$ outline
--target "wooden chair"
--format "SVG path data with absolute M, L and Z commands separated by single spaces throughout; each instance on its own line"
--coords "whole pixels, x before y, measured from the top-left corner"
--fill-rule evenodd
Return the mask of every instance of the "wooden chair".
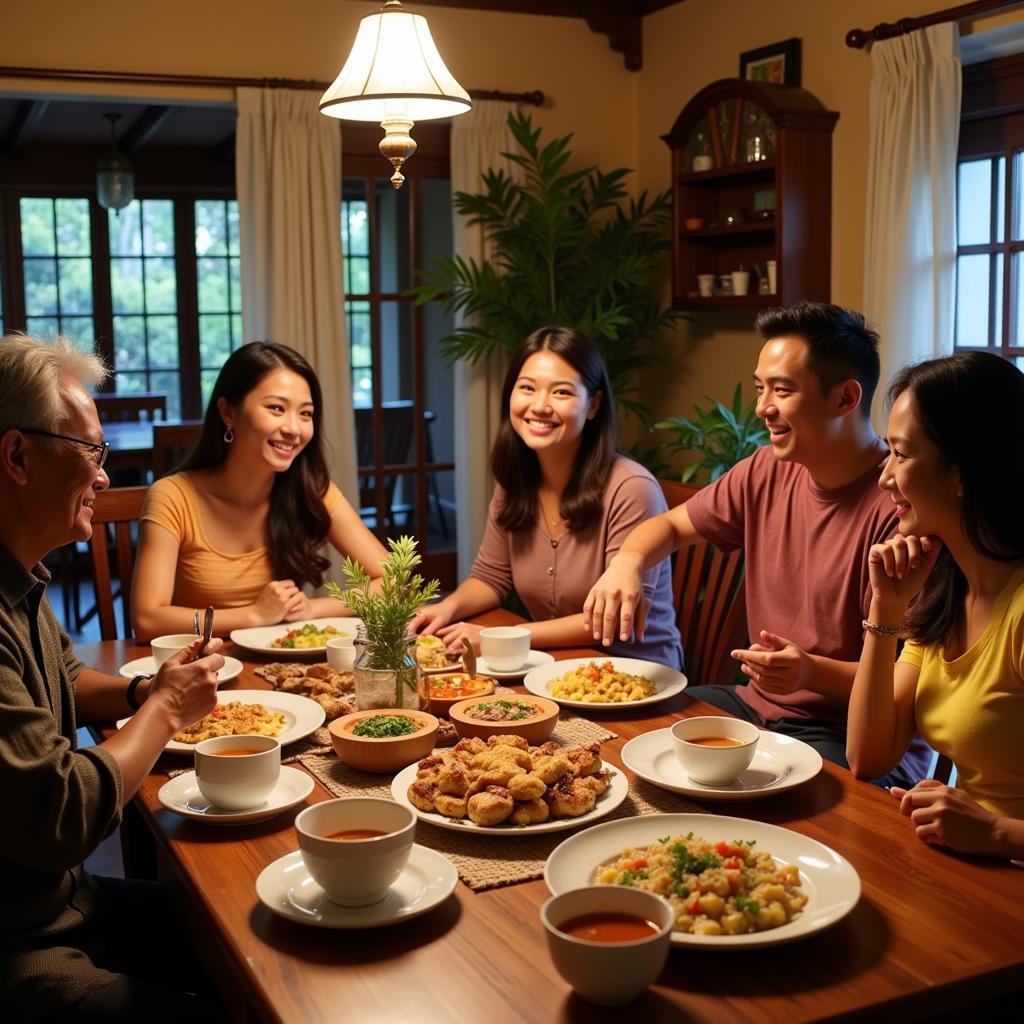
M 678 625 L 683 643 L 687 675 L 693 685 L 699 685 L 733 681 L 734 669 L 726 654 L 738 643 L 746 644 L 742 552 L 723 553 L 706 541 L 682 549 L 674 555 L 672 590 Z M 695 494 L 699 488 L 673 481 L 661 480 L 660 484 L 670 509 L 683 503 Z
M 408 465 L 414 438 L 415 410 L 412 400 L 403 400 L 382 403 L 380 410 L 382 428 L 381 447 L 382 465 Z M 362 469 L 376 465 L 373 408 L 358 408 L 354 410 L 356 431 L 358 466 Z M 359 480 L 360 490 L 360 514 L 365 518 L 373 517 L 375 521 L 381 518 L 377 508 L 375 475 L 361 475 Z M 409 508 L 397 509 L 394 504 L 394 494 L 398 480 L 397 474 L 384 474 L 382 480 L 384 495 L 383 522 L 377 521 L 377 528 L 393 525 L 396 511 L 408 512 Z
M 170 474 L 183 460 L 200 436 L 203 424 L 202 420 L 171 423 L 155 423 L 153 430 L 153 454 L 152 463 L 154 480 Z
M 108 525 L 113 527 L 113 544 L 122 601 L 125 639 L 131 636 L 130 603 L 132 578 L 134 569 L 135 545 L 132 528 L 138 523 L 147 487 L 110 488 L 97 494 L 93 508 L 93 534 L 89 543 L 101 637 L 103 641 L 119 639 L 114 607 L 114 596 L 108 547 Z
M 101 423 L 114 422 L 139 422 L 145 419 L 156 422 L 158 412 L 161 419 L 166 419 L 167 409 L 167 396 L 163 393 L 138 392 L 122 394 L 100 394 L 93 396 Z

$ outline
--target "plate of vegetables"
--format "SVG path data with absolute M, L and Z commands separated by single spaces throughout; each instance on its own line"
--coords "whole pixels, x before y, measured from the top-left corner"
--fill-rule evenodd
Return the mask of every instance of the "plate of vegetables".
M 311 620 L 292 624 L 284 623 L 273 626 L 257 627 L 233 630 L 230 635 L 232 642 L 245 649 L 261 653 L 273 654 L 279 657 L 300 656 L 311 654 L 323 654 L 326 650 L 326 642 L 333 637 L 346 635 L 355 638 L 362 624 L 361 620 L 355 617 L 332 617 Z

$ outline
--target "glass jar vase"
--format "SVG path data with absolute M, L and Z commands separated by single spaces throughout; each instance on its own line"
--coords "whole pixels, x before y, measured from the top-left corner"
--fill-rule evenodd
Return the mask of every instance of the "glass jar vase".
M 383 668 L 373 667 L 373 653 L 368 646 L 355 661 L 353 669 L 357 710 L 371 710 L 389 708 L 402 708 L 414 710 L 425 710 L 427 705 L 420 682 L 416 662 L 410 653 L 406 653 L 402 665 L 397 668 Z

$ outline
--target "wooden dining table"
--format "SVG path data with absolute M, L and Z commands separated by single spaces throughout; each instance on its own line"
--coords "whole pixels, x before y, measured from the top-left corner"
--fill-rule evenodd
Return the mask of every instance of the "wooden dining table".
M 156 845 L 162 875 L 178 888 L 185 925 L 233 1019 L 310 1024 L 329 1021 L 426 1024 L 607 1021 L 795 1022 L 837 1019 L 918 1020 L 941 1014 L 965 1014 L 986 1000 L 1024 988 L 1024 872 L 1007 861 L 961 856 L 920 842 L 892 796 L 829 762 L 815 778 L 792 790 L 755 801 L 703 804 L 707 811 L 776 824 L 826 844 L 847 859 L 861 876 L 862 895 L 852 913 L 827 930 L 789 944 L 739 951 L 674 948 L 659 980 L 634 1003 L 614 1011 L 584 1003 L 558 975 L 548 955 L 539 910 L 549 893 L 542 879 L 476 893 L 460 883 L 452 897 L 431 912 L 403 924 L 359 932 L 320 930 L 277 918 L 256 898 L 255 879 L 266 866 L 297 848 L 293 811 L 259 824 L 220 828 L 185 819 L 162 807 L 156 793 L 183 759 L 164 756 L 135 797 L 135 807 Z M 650 708 L 618 709 L 588 715 L 619 736 L 602 744 L 602 756 L 621 769 L 622 744 L 645 731 L 666 727 L 681 716 L 721 713 L 684 693 Z M 147 649 L 118 641 L 77 646 L 84 663 L 110 672 Z M 227 644 L 225 651 L 243 660 L 244 672 L 224 687 L 252 689 L 268 687 L 253 671 L 261 658 Z M 484 625 L 518 621 L 506 611 L 481 616 Z M 307 804 L 332 797 L 318 782 Z M 557 658 L 593 655 L 593 651 L 552 651 Z

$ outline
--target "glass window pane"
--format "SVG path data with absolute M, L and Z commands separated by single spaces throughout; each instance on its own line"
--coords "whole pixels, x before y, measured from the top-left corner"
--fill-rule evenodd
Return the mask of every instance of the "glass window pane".
M 231 345 L 233 350 L 239 347 L 242 343 L 242 318 L 240 313 L 232 315 L 231 319 L 232 339 Z
M 21 236 L 23 256 L 55 255 L 53 200 L 46 198 L 21 198 L 20 203 Z
M 119 370 L 115 375 L 115 391 L 120 394 L 130 394 L 148 391 L 147 375 L 144 373 L 133 373 L 123 372 Z
M 95 334 L 93 321 L 91 317 L 79 317 L 61 317 L 60 322 L 61 332 L 69 338 L 77 348 L 87 352 L 92 352 L 95 348 Z
M 57 317 L 36 317 L 28 316 L 26 319 L 26 329 L 28 334 L 43 339 L 53 339 L 59 332 L 59 327 Z
M 227 251 L 227 231 L 224 201 L 220 200 L 197 200 L 195 206 L 196 236 L 196 255 L 224 255 Z
M 150 313 L 172 313 L 176 311 L 176 282 L 175 263 L 174 259 L 147 258 L 145 262 L 145 293 L 146 311 Z
M 144 316 L 113 316 L 114 334 L 114 360 L 117 371 L 132 369 L 143 369 L 147 366 Z
M 228 230 L 228 251 L 230 255 L 238 256 L 240 254 L 239 223 L 238 205 L 237 200 L 230 200 L 226 202 L 226 215 Z
M 996 242 L 1000 243 L 1004 242 L 1005 228 L 1005 180 L 1006 162 L 1005 157 L 1000 156 L 997 161 L 996 228 Z
M 379 290 L 383 292 L 399 292 L 411 287 L 409 249 L 409 201 L 410 191 L 396 191 L 386 178 L 375 179 L 376 199 L 376 232 Z
M 57 301 L 56 260 L 35 258 L 24 260 L 24 278 L 26 313 L 28 317 L 53 316 L 58 312 Z
M 110 252 L 112 256 L 132 256 L 141 254 L 141 201 L 135 199 L 121 211 L 109 211 L 108 215 Z
M 179 364 L 177 318 L 173 316 L 147 316 L 146 323 L 150 367 L 177 368 Z
M 142 284 L 143 275 L 141 259 L 123 258 L 112 258 L 111 263 L 111 284 L 113 312 L 117 314 L 122 313 L 140 313 L 144 311 L 143 289 Z
M 56 213 L 58 251 L 62 255 L 90 256 L 91 252 L 89 206 L 88 199 L 59 198 L 55 201 Z
M 993 344 L 997 347 L 1002 347 L 1003 325 L 1003 294 L 1004 260 L 1003 254 L 999 253 L 994 256 L 995 265 L 994 294 L 992 309 L 992 324 Z
M 92 268 L 91 259 L 70 258 L 59 259 L 59 289 L 61 314 L 92 314 Z
M 200 342 L 200 365 L 204 368 L 215 368 L 219 370 L 230 354 L 231 350 L 230 325 L 228 315 L 212 315 L 208 314 L 199 316 Z
M 167 255 L 174 253 L 173 201 L 169 200 L 146 200 L 143 204 L 143 245 L 145 255 Z
M 180 374 L 175 370 L 150 373 L 150 389 L 155 392 L 164 393 L 167 397 L 167 415 L 169 420 L 180 419 Z
M 233 311 L 240 310 L 242 305 L 241 296 L 240 271 L 240 258 L 236 257 L 232 257 L 229 261 L 230 267 L 230 309 Z
M 197 260 L 198 280 L 198 307 L 200 312 L 209 313 L 229 312 L 227 259 L 204 257 Z
M 985 244 L 990 241 L 992 209 L 991 205 L 992 167 L 991 159 L 960 162 L 958 166 L 958 243 L 962 245 Z
M 1024 190 L 1022 190 L 1022 174 L 1024 174 L 1024 151 L 1016 151 L 1013 156 L 1013 163 L 1011 183 L 1012 195 L 1012 215 L 1013 227 L 1012 240 L 1019 240 L 1024 239 Z
M 202 370 L 200 375 L 201 395 L 201 405 L 205 409 L 208 405 L 219 370 Z
M 1024 304 L 1024 253 L 1014 253 L 1012 258 L 1013 276 L 1013 306 L 1012 315 L 1011 344 L 1015 347 L 1024 347 Z
M 988 254 L 958 256 L 957 265 L 956 345 L 963 347 L 986 347 L 989 342 L 989 278 L 990 258 Z

